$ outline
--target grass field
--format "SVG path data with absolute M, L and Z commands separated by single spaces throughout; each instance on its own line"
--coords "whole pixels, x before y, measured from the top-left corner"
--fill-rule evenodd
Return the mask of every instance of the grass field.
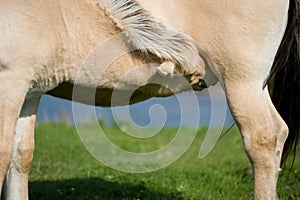
M 198 158 L 199 149 L 204 136 L 205 129 L 199 129 L 195 141 L 186 153 L 178 160 L 168 167 L 155 172 L 142 174 L 130 174 L 117 171 L 103 165 L 96 160 L 90 155 L 82 144 L 74 128 L 63 124 L 39 124 L 36 129 L 36 144 L 35 155 L 30 175 L 29 194 L 31 200 L 60 200 L 120 199 L 132 200 L 155 199 L 221 199 L 251 199 L 253 189 L 251 168 L 243 149 L 242 143 L 238 131 L 234 128 L 219 142 L 211 153 L 203 159 Z M 279 199 L 300 199 L 300 163 L 298 159 L 291 170 L 288 166 L 281 175 L 278 187 Z M 123 148 L 132 145 L 130 138 L 126 137 L 117 127 L 105 127 L 105 131 L 113 141 Z M 145 149 L 152 149 L 168 142 L 174 135 L 176 128 L 168 128 L 149 144 L 145 144 Z

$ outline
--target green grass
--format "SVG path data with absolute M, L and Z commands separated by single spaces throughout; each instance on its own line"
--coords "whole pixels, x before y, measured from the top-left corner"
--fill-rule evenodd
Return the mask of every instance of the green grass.
M 214 199 L 251 199 L 253 190 L 251 169 L 250 164 L 244 152 L 240 136 L 236 129 L 232 129 L 216 146 L 208 156 L 200 160 L 198 155 L 204 136 L 205 129 L 199 129 L 194 142 L 186 153 L 178 160 L 166 168 L 151 173 L 137 174 L 131 174 L 117 171 L 103 165 L 90 155 L 82 144 L 74 127 L 61 124 L 39 124 L 36 129 L 36 146 L 35 155 L 30 175 L 29 192 L 31 200 L 66 200 L 70 199 L 74 200 L 103 199 L 126 199 L 130 200 L 139 199 Z M 104 129 L 110 139 L 120 147 L 137 152 L 153 150 L 165 145 L 175 136 L 176 128 L 168 128 L 152 139 L 138 141 L 126 136 L 117 127 L 105 127 Z M 300 179 L 300 163 L 297 159 L 294 168 L 290 170 L 286 169 L 281 175 L 278 187 L 279 199 L 300 199 L 299 183 Z

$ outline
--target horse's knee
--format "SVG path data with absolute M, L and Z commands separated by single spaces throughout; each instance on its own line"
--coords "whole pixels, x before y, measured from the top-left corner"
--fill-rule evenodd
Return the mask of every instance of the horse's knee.
M 11 167 L 15 167 L 16 170 L 20 173 L 24 174 L 29 173 L 33 157 L 34 149 L 34 143 L 33 141 L 29 141 L 25 143 L 21 143 L 16 147 L 13 159 L 13 166 Z
M 265 126 L 251 131 L 243 131 L 243 136 L 246 150 L 253 164 L 263 164 L 266 168 L 266 165 L 273 165 L 274 156 L 281 157 L 282 152 L 284 143 L 288 135 L 288 129 L 287 125 L 283 122 L 284 123 L 279 123 L 275 126 Z
M 22 110 L 19 118 L 17 124 L 16 133 L 14 139 L 14 145 L 13 162 L 11 167 L 15 168 L 19 173 L 28 173 L 30 169 L 34 151 L 34 126 L 36 119 L 36 113 L 38 105 L 39 99 L 35 99 L 33 100 L 24 102 Z
M 271 167 L 273 163 L 275 150 L 276 150 L 277 139 L 277 135 L 275 133 L 272 129 L 272 127 L 266 126 L 261 128 L 255 129 L 255 131 L 251 130 L 251 132 L 243 131 L 243 136 L 244 140 L 245 148 L 249 157 L 254 165 L 259 165 L 267 167 Z
M 26 149 L 19 149 L 18 151 L 19 153 L 17 165 L 17 168 L 20 173 L 27 173 L 31 170 L 30 169 L 33 157 L 34 148 L 30 148 Z

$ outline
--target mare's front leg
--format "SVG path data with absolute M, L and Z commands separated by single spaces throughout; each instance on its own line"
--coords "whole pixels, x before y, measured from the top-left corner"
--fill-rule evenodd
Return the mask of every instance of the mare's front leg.
M 31 99 L 26 99 L 22 107 L 22 110 L 19 118 L 17 122 L 16 130 L 14 140 L 14 146 L 12 159 L 9 170 L 7 175 L 5 184 L 6 188 L 6 193 L 7 199 L 13 200 L 17 200 L 21 199 L 24 200 L 28 199 L 28 175 L 30 170 L 31 164 L 33 158 L 34 146 L 34 130 L 36 118 L 36 115 L 39 103 L 40 97 L 36 97 Z
M 30 81 L 24 78 L 24 74 L 19 74 L 13 70 L 7 70 L 5 71 L 0 71 L 0 189 L 2 189 L 3 182 L 8 170 L 12 155 L 13 149 L 14 137 L 15 129 L 18 117 L 19 117 L 22 105 L 29 87 Z M 1 194 L 4 199 L 6 196 L 6 192 L 3 190 Z
M 275 109 L 271 101 L 267 89 L 262 89 L 263 85 L 263 79 L 260 80 L 257 78 L 245 75 L 242 79 L 236 79 L 232 73 L 231 77 L 223 77 L 228 101 L 233 115 L 240 129 L 247 154 L 252 164 L 254 175 L 254 199 L 268 199 L 272 200 L 277 199 L 276 187 L 280 165 L 280 162 L 283 146 L 288 133 L 288 128 Z

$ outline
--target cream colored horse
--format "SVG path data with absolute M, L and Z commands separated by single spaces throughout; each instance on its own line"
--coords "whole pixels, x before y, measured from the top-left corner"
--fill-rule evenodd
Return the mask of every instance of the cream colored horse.
M 61 98 L 72 99 L 72 88 L 81 64 L 93 49 L 110 37 L 123 31 L 127 33 L 124 37 L 124 43 L 141 50 L 136 52 L 126 54 L 117 59 L 103 74 L 97 85 L 96 105 L 110 106 L 111 93 L 115 89 L 126 92 L 128 87 L 142 87 L 133 97 L 130 103 L 138 102 L 153 96 L 167 96 L 172 94 L 167 87 L 147 84 L 155 76 L 158 68 L 154 65 L 141 69 L 138 76 L 129 77 L 122 85 L 116 85 L 120 77 L 134 67 L 146 63 L 162 63 L 169 60 L 185 75 L 198 71 L 198 79 L 205 75 L 203 63 L 207 64 L 218 76 L 224 87 L 231 111 L 241 131 L 246 150 L 254 169 L 254 199 L 277 199 L 276 187 L 284 143 L 288 134 L 288 128 L 272 104 L 268 91 L 264 86 L 272 66 L 275 56 L 285 32 L 288 19 L 289 2 L 299 5 L 299 0 L 220 0 L 146 0 L 135 1 L 123 0 L 61 0 L 57 1 L 37 0 L 24 1 L 2 0 L 0 6 L 0 92 L 1 96 L 0 111 L 0 188 L 5 178 L 5 189 L 2 193 L 3 197 L 9 199 L 28 199 L 28 175 L 33 155 L 34 143 L 34 127 L 40 96 L 45 92 Z M 82 74 L 78 83 L 86 88 L 95 87 L 90 81 L 95 79 L 91 70 Z M 174 93 L 188 89 L 175 76 L 176 87 L 172 88 Z M 90 103 L 85 98 L 75 100 Z M 121 101 L 117 104 L 125 104 Z

